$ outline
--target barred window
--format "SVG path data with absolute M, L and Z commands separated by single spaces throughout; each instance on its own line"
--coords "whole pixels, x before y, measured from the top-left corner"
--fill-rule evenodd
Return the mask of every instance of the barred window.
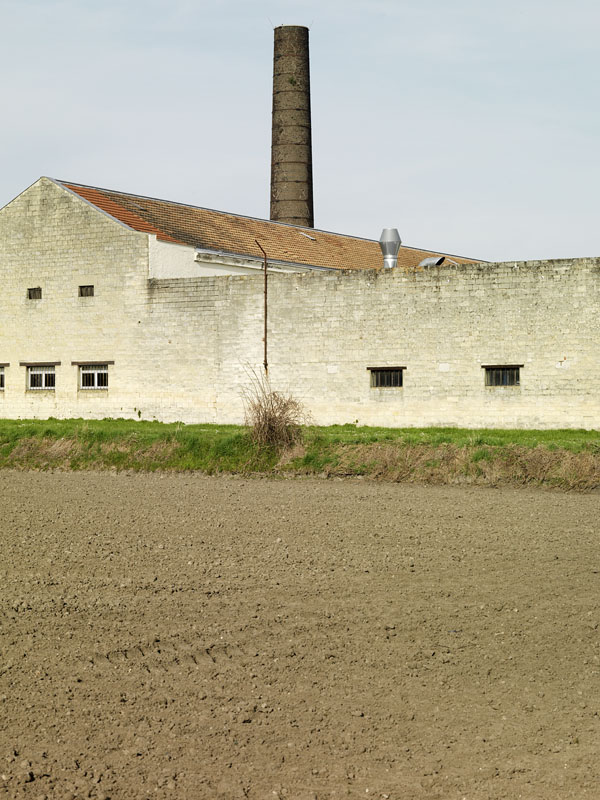
M 368 367 L 370 374 L 370 384 L 371 388 L 401 388 L 403 385 L 403 371 L 406 367 Z
M 27 366 L 27 388 L 30 390 L 55 390 L 55 366 Z
M 32 300 L 42 299 L 42 291 L 41 287 L 27 288 L 27 299 Z
M 485 374 L 485 386 L 493 387 L 500 386 L 520 386 L 520 368 L 524 365 L 515 365 L 495 366 L 484 366 Z
M 94 285 L 79 285 L 79 297 L 94 297 Z
M 108 389 L 108 363 L 102 364 L 87 364 L 79 366 L 79 388 L 83 390 Z

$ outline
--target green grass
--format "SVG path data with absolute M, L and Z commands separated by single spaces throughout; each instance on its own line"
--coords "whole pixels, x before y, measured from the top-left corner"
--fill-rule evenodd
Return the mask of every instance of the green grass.
M 276 449 L 256 446 L 244 426 L 147 422 L 121 419 L 89 420 L 49 420 L 0 420 L 0 466 L 24 469 L 90 469 L 200 471 L 209 474 L 224 472 L 245 474 L 256 472 L 343 475 L 361 475 L 389 480 L 416 480 L 430 482 L 450 482 L 467 479 L 492 485 L 503 483 L 524 484 L 535 483 L 566 488 L 594 488 L 600 485 L 600 432 L 580 430 L 540 431 L 444 428 L 383 428 L 352 425 L 303 428 L 303 445 L 286 456 Z
M 200 470 L 207 473 L 228 472 L 266 471 L 273 467 L 280 455 L 276 452 L 253 447 L 245 427 L 232 425 L 183 425 L 179 423 L 168 424 L 120 419 L 90 420 L 73 419 L 67 420 L 50 419 L 42 421 L 28 420 L 0 420 L 0 466 L 14 464 L 24 467 L 49 468 L 55 466 L 64 466 L 74 469 L 98 468 L 141 469 L 151 471 L 158 469 L 185 470 Z
M 528 448 L 533 448 L 541 445 L 550 449 L 561 449 L 573 452 L 600 449 L 600 431 L 574 430 L 524 430 L 441 428 L 384 428 L 349 425 L 307 428 L 307 438 L 309 442 L 316 436 L 330 443 L 361 444 L 380 442 L 394 442 L 400 444 L 439 446 L 445 444 L 451 444 L 457 447 L 503 447 L 509 445 L 516 445 Z

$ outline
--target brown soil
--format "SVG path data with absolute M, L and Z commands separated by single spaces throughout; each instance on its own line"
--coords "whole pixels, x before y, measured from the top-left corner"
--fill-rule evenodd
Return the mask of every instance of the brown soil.
M 597 521 L 598 497 L 529 491 L 395 485 L 357 481 L 280 480 L 84 473 L 0 473 L 2 556 L 0 563 L 0 797 L 21 798 L 335 798 L 596 798 L 600 791 L 600 556 Z

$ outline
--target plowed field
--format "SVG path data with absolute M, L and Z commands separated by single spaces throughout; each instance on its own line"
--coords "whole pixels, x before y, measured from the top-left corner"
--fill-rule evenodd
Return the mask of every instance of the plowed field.
M 538 798 L 546 800 L 600 796 L 600 597 L 599 496 L 506 490 L 446 488 L 348 481 L 280 480 L 95 473 L 0 473 L 0 798 L 162 798 L 366 798 Z

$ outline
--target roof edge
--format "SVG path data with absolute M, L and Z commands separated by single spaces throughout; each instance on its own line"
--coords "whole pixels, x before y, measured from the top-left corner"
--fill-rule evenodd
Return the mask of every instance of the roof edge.
M 43 176 L 54 184 L 82 202 L 86 204 L 95 210 L 126 229 L 135 233 L 141 233 L 145 235 L 149 235 L 146 232 L 140 231 L 128 225 L 77 193 L 70 189 L 64 182 L 47 176 Z M 83 188 L 88 188 L 93 189 L 94 187 L 73 183 L 72 185 L 80 186 Z
M 221 250 L 217 250 L 196 247 L 194 249 L 197 256 L 214 256 L 225 259 L 229 258 L 249 262 L 255 262 L 259 265 L 259 269 L 263 268 L 263 257 L 258 255 L 237 253 Z M 303 262 L 293 261 L 289 261 L 267 257 L 267 263 L 275 266 L 298 267 L 311 271 L 336 272 L 341 271 L 341 268 L 316 265 Z
M 4 206 L 0 207 L 0 211 L 9 206 L 13 202 L 24 194 L 28 191 L 34 186 L 42 180 L 49 180 L 53 182 L 52 179 L 45 176 L 41 176 L 35 180 L 35 181 L 20 192 L 8 201 Z

